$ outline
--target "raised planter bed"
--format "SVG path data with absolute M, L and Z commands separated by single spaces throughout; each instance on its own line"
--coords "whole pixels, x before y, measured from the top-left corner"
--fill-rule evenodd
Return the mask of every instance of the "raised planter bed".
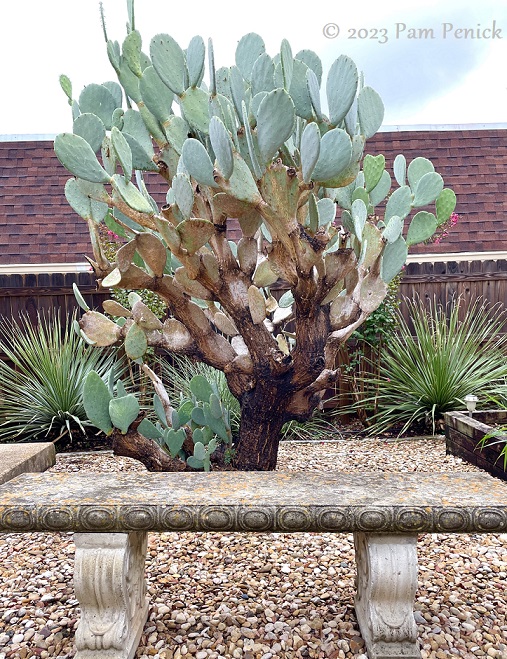
M 472 418 L 466 412 L 450 412 L 445 414 L 446 453 L 457 456 L 503 480 L 507 480 L 507 473 L 503 467 L 503 456 L 499 457 L 504 444 L 486 445 L 483 449 L 478 445 L 483 437 L 492 432 L 496 426 L 507 425 L 507 410 L 486 410 L 474 412 Z M 491 440 L 496 441 L 502 437 L 498 437 Z M 504 436 L 507 443 L 507 434 Z

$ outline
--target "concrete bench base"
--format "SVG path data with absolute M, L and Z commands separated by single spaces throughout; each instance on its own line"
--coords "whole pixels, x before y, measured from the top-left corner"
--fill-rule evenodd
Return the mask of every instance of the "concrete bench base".
M 134 532 L 128 534 L 106 534 L 78 533 L 74 535 L 76 549 L 74 582 L 76 595 L 81 607 L 81 618 L 76 634 L 77 659 L 133 659 L 148 613 L 144 569 L 148 533 Z M 355 607 L 359 625 L 370 659 L 420 659 L 417 641 L 417 630 L 413 613 L 413 605 L 417 584 L 417 572 L 416 535 L 408 536 L 354 533 L 357 571 Z
M 20 443 L 18 444 L 0 444 L 0 485 L 23 473 L 30 472 L 43 472 L 55 464 L 56 459 L 54 443 Z
M 147 533 L 133 532 L 128 534 L 96 534 L 76 533 L 74 537 L 76 547 L 74 583 L 76 595 L 81 607 L 81 619 L 77 630 L 75 639 L 77 650 L 76 659 L 132 659 L 136 652 L 145 622 L 148 616 L 148 601 L 144 573 L 147 544 Z

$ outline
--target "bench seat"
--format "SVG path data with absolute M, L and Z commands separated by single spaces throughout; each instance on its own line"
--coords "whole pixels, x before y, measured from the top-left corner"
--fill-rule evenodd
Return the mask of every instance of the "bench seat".
M 389 473 L 249 472 L 175 473 L 138 473 L 132 474 L 71 474 L 53 473 L 21 475 L 0 488 L 0 531 L 71 531 L 92 533 L 142 531 L 355 532 L 394 533 L 447 532 L 464 533 L 505 532 L 507 528 L 507 484 L 485 474 L 470 473 Z
M 507 484 L 483 473 L 378 473 L 280 472 L 144 473 L 126 474 L 49 473 L 24 474 L 0 487 L 0 532 L 73 531 L 76 548 L 74 584 L 82 615 L 76 634 L 77 659 L 133 659 L 149 612 L 144 573 L 148 531 L 279 532 L 353 532 L 357 567 L 355 611 L 370 659 L 420 659 L 413 605 L 417 587 L 417 537 L 419 533 L 502 533 L 507 531 Z

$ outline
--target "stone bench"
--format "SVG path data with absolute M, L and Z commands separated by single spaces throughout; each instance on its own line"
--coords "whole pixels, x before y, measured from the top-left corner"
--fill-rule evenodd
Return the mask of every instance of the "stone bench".
M 0 444 L 0 485 L 19 475 L 26 472 L 42 472 L 54 465 L 56 460 L 54 443 L 42 443 L 28 443 Z
M 357 569 L 356 616 L 371 659 L 420 658 L 413 607 L 417 584 L 417 534 L 422 533 L 503 533 L 507 531 L 507 485 L 485 474 L 387 474 L 215 472 L 211 473 L 61 474 L 25 474 L 0 487 L 0 532 L 73 531 L 76 545 L 74 584 L 82 615 L 76 634 L 77 659 L 132 659 L 148 614 L 144 570 L 148 531 L 279 532 L 354 533 Z

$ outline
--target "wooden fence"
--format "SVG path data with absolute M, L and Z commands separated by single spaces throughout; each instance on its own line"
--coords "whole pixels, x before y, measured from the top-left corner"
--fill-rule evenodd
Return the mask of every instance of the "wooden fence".
M 54 309 L 59 309 L 62 314 L 70 314 L 77 306 L 73 291 L 73 284 L 76 283 L 90 307 L 95 308 L 101 307 L 101 302 L 109 296 L 107 292 L 98 294 L 94 273 L 88 272 L 74 273 L 0 274 L 0 318 L 16 320 L 22 315 L 28 315 L 32 321 L 36 321 L 37 313 Z
M 491 305 L 499 303 L 507 309 L 507 259 L 480 261 L 458 261 L 411 263 L 406 266 L 401 283 L 399 293 L 401 300 L 400 310 L 406 321 L 410 321 L 409 312 L 404 299 L 420 298 L 422 300 L 435 300 L 445 306 L 460 296 L 465 301 L 460 310 L 460 314 L 465 314 L 469 303 L 479 298 Z

